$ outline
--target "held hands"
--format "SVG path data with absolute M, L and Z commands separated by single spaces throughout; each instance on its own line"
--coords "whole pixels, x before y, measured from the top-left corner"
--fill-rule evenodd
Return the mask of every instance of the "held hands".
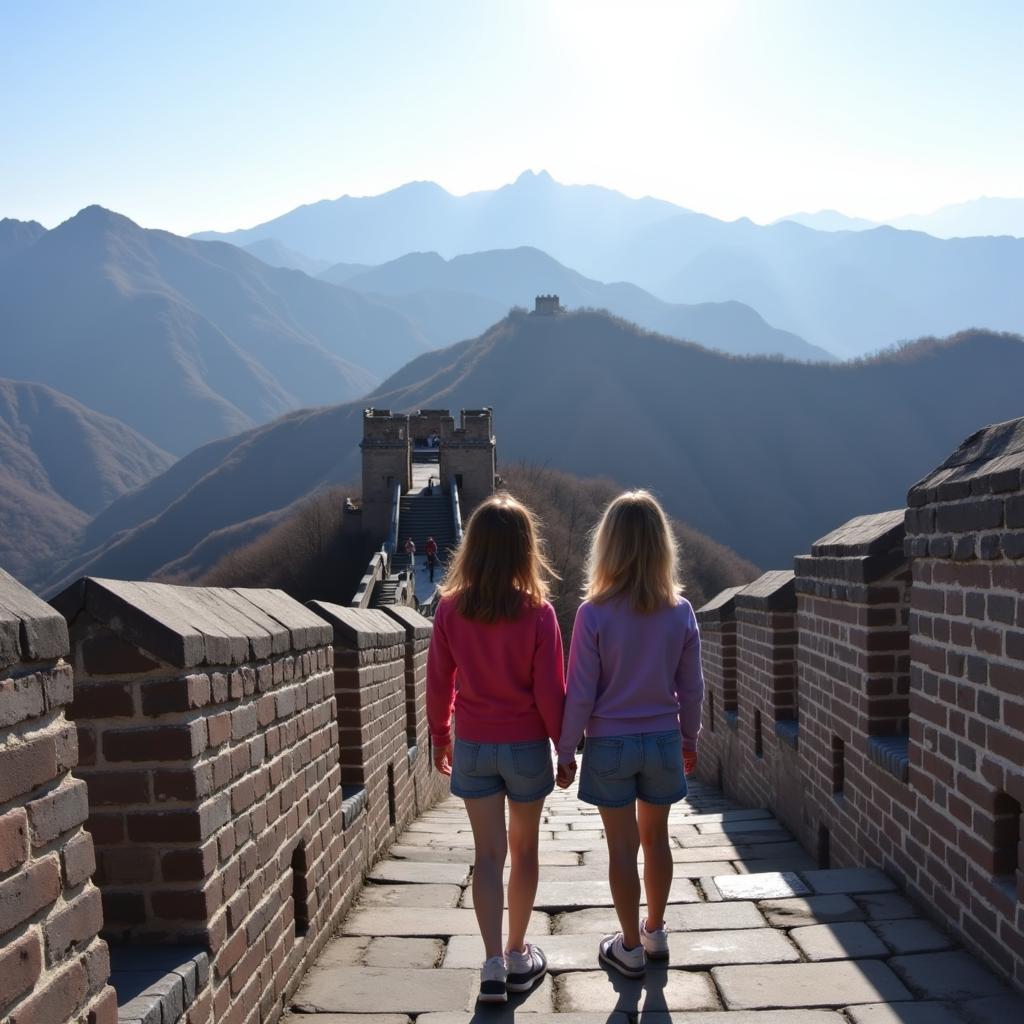
M 559 789 L 567 789 L 575 779 L 577 771 L 577 763 L 575 758 L 570 762 L 562 763 L 558 763 L 557 768 L 556 783 Z
M 433 764 L 436 771 L 445 776 L 451 776 L 452 772 L 452 746 L 449 744 L 442 747 L 435 746 L 433 752 Z
M 697 768 L 698 760 L 698 755 L 696 751 L 687 751 L 683 750 L 683 756 L 684 774 L 687 776 L 694 774 Z

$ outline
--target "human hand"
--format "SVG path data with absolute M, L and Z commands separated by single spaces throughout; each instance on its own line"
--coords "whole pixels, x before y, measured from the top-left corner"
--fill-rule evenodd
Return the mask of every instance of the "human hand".
M 451 776 L 452 772 L 452 766 L 451 759 L 452 749 L 450 744 L 443 746 L 435 746 L 433 752 L 433 764 L 436 771 L 445 776 Z
M 683 754 L 684 774 L 687 776 L 694 774 L 696 772 L 698 761 L 698 755 L 696 751 L 685 751 L 684 749 Z
M 565 789 L 569 787 L 575 779 L 577 771 L 577 763 L 574 757 L 573 761 L 558 764 L 557 769 L 556 783 L 559 789 Z

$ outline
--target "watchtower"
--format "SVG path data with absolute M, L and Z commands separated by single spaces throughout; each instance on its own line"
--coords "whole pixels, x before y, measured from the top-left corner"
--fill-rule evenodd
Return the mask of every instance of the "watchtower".
M 440 449 L 440 480 L 446 492 L 450 490 L 453 480 L 458 487 L 462 518 L 466 520 L 477 504 L 495 492 L 496 444 L 493 432 L 492 412 L 490 408 L 460 410 L 460 426 L 456 428 L 451 418 L 443 424 Z
M 389 528 L 396 485 L 400 485 L 402 494 L 407 493 L 411 485 L 411 449 L 408 416 L 401 414 L 392 414 L 389 409 L 364 409 L 364 437 L 361 443 L 362 459 L 363 528 L 375 537 L 387 537 Z
M 536 296 L 534 313 L 538 315 L 555 315 L 562 311 L 558 295 L 540 295 Z

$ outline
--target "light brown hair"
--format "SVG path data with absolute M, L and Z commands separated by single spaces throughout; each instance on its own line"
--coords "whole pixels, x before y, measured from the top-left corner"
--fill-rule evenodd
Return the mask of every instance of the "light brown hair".
M 482 502 L 471 515 L 462 540 L 440 590 L 442 597 L 454 597 L 460 614 L 468 619 L 487 623 L 517 618 L 524 601 L 535 608 L 548 598 L 547 578 L 557 577 L 541 550 L 536 517 L 527 507 L 506 492 L 499 492 Z
M 646 614 L 677 603 L 683 591 L 678 579 L 678 552 L 676 540 L 664 511 L 652 494 L 645 490 L 624 492 L 610 503 L 593 533 L 587 565 L 587 580 L 583 595 L 586 599 L 599 603 L 619 597 L 627 599 L 635 612 Z

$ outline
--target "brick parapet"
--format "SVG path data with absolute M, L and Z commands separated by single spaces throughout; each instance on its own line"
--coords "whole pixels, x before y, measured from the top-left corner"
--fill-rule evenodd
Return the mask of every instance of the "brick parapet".
M 100 937 L 101 897 L 91 878 L 96 866 L 92 838 L 82 827 L 88 815 L 87 787 L 76 774 L 77 750 L 75 727 L 65 719 L 65 708 L 73 696 L 73 672 L 66 660 L 69 639 L 63 618 L 0 569 L 0 1018 L 11 1024 L 115 1024 L 117 1017 L 116 996 L 108 984 L 110 966 L 107 945 Z
M 738 716 L 733 730 L 709 729 L 710 707 L 706 705 L 699 771 L 750 803 L 772 806 L 823 864 L 879 866 L 897 878 L 928 912 L 1009 978 L 1024 989 L 1024 613 L 1024 419 L 981 430 L 908 494 L 908 509 L 855 518 L 822 539 L 795 562 L 798 756 L 768 740 L 769 649 L 785 664 L 785 618 L 773 623 L 753 593 L 725 591 L 699 612 L 709 696 L 722 700 L 735 664 Z M 758 709 L 761 713 L 761 759 L 754 731 Z M 734 654 L 728 633 L 735 622 Z M 783 767 L 771 764 L 773 749 Z

